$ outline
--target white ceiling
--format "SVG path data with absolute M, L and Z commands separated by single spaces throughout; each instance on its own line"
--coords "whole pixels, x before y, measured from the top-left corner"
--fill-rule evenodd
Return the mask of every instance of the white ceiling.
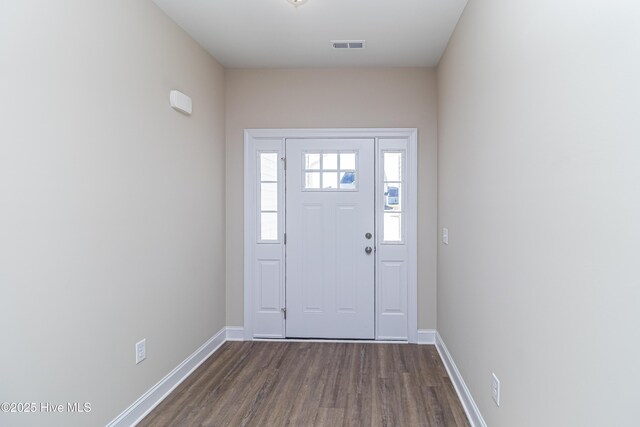
M 227 68 L 321 67 L 402 66 L 436 66 L 467 1 L 463 0 L 311 0 L 296 9 L 285 0 L 154 0 L 154 2 Z M 366 39 L 366 48 L 361 50 L 333 50 L 329 40 Z

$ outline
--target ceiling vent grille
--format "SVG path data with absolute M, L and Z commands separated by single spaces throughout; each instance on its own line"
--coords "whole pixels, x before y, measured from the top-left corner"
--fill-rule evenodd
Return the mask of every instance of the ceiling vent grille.
M 332 40 L 331 42 L 333 49 L 363 49 L 365 46 L 365 40 Z

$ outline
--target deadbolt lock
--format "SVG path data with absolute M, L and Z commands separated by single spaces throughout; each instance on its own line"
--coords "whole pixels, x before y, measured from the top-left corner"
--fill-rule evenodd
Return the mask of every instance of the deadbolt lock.
M 371 239 L 372 238 L 372 234 L 369 232 L 368 231 L 365 235 L 366 240 L 367 239 Z

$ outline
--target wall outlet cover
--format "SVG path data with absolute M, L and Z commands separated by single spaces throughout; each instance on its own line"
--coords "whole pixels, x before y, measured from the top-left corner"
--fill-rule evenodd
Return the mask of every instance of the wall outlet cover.
M 492 397 L 495 402 L 497 406 L 500 406 L 500 382 L 495 373 L 492 373 L 491 382 L 491 387 Z
M 135 348 L 136 356 L 135 363 L 138 364 L 144 360 L 146 359 L 146 339 L 144 339 L 136 343 Z

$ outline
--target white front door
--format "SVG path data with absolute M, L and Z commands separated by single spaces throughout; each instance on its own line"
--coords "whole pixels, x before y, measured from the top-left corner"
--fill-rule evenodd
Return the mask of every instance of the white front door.
M 374 339 L 375 286 L 374 281 L 375 249 L 374 222 L 374 139 L 286 139 L 287 170 L 286 177 L 286 337 Z

